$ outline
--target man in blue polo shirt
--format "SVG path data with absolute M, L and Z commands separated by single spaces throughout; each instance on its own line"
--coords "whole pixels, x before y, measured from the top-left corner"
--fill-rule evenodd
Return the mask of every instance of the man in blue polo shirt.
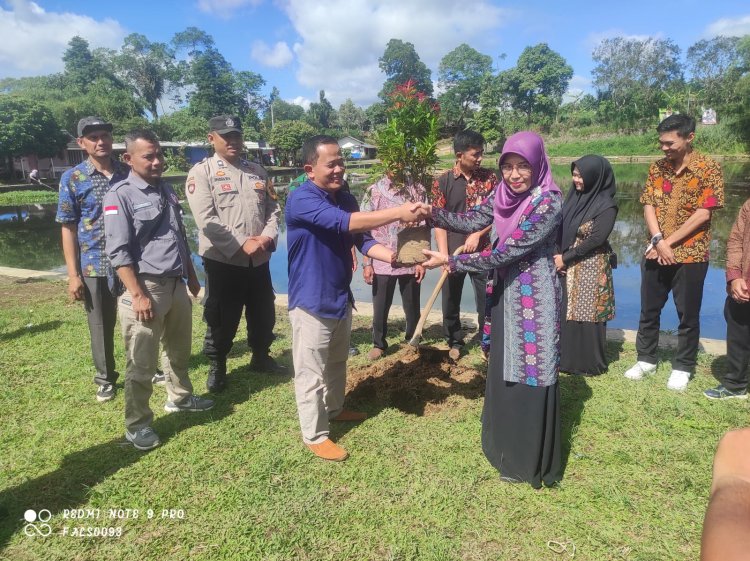
M 374 241 L 368 231 L 393 221 L 416 222 L 428 216 L 421 206 L 409 203 L 394 208 L 373 212 L 360 212 L 356 199 L 349 193 L 343 192 L 345 165 L 338 143 L 332 136 L 317 135 L 307 140 L 303 146 L 304 169 L 309 178 L 288 197 L 285 210 L 287 230 L 289 287 L 289 315 L 292 328 L 292 342 L 296 398 L 303 440 L 314 454 L 323 459 L 339 461 L 348 458 L 348 452 L 329 439 L 329 421 L 362 421 L 367 415 L 343 408 L 346 380 L 346 364 L 349 352 L 353 299 L 349 286 L 352 279 L 353 263 L 351 249 L 353 245 L 370 258 L 391 262 L 392 251 Z

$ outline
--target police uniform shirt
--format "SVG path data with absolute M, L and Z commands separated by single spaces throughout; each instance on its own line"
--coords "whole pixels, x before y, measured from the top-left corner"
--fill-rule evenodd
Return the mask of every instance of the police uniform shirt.
M 265 236 L 271 239 L 275 248 L 278 237 L 278 225 L 280 210 L 265 170 L 262 166 L 243 159 L 235 166 L 215 155 L 198 163 L 190 170 L 186 184 L 186 195 L 199 231 L 199 255 L 227 264 L 248 266 L 248 256 L 240 250 L 247 239 L 254 236 Z M 253 267 L 270 261 L 271 251 L 261 250 L 252 256 Z
M 170 185 L 160 180 L 156 186 L 151 185 L 136 174 L 131 172 L 127 179 L 113 186 L 105 196 L 103 201 L 106 238 L 106 250 L 113 268 L 129 265 L 134 267 L 136 273 L 167 277 L 187 277 L 187 264 L 190 257 L 181 219 L 181 210 L 177 196 Z

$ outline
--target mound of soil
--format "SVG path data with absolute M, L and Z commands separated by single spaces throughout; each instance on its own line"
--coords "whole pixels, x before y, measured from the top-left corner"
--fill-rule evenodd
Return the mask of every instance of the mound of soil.
M 402 349 L 386 356 L 372 364 L 357 368 L 352 368 L 348 371 L 347 392 L 347 403 L 351 405 L 368 403 L 370 409 L 374 405 L 380 409 L 387 407 L 395 407 L 407 413 L 418 415 L 430 415 L 458 402 L 451 397 L 457 396 L 472 400 L 482 397 L 484 393 L 485 381 L 485 373 L 471 366 L 453 362 L 448 356 L 448 350 L 443 350 L 425 347 L 416 350 L 405 344 Z

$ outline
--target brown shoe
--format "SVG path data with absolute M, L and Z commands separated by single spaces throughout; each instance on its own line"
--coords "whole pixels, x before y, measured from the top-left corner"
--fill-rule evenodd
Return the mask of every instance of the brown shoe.
M 460 348 L 458 347 L 452 347 L 449 351 L 448 355 L 451 360 L 457 361 L 460 357 Z
M 343 409 L 338 415 L 330 420 L 334 421 L 338 421 L 342 422 L 346 421 L 357 422 L 365 420 L 368 416 L 367 413 L 354 411 Z
M 329 439 L 327 439 L 317 444 L 307 444 L 307 447 L 319 458 L 332 461 L 342 461 L 348 458 L 348 452 Z
M 368 360 L 373 361 L 377 360 L 383 356 L 385 350 L 375 347 L 369 351 L 367 355 Z

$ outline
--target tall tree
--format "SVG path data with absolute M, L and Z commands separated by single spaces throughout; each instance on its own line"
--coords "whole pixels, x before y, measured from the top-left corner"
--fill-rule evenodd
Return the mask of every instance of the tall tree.
M 596 64 L 592 72 L 594 86 L 597 90 L 601 101 L 600 106 L 609 120 L 619 125 L 631 128 L 648 126 L 657 118 L 659 106 L 665 92 L 683 80 L 680 62 L 680 48 L 670 39 L 661 39 L 649 38 L 642 40 L 616 37 L 605 39 L 594 49 L 593 59 Z
M 390 39 L 383 54 L 379 59 L 379 68 L 386 74 L 387 78 L 382 90 L 378 95 L 384 101 L 398 85 L 406 83 L 410 79 L 414 81 L 416 90 L 428 96 L 432 96 L 433 90 L 430 71 L 420 59 L 413 44 L 399 39 Z
M 364 110 L 354 104 L 354 103 L 349 97 L 345 102 L 340 105 L 338 112 L 338 119 L 339 125 L 347 134 L 354 135 L 359 135 L 363 130 L 364 124 L 366 117 Z
M 173 71 L 175 62 L 174 51 L 164 43 L 152 43 L 142 34 L 133 33 L 125 37 L 123 44 L 119 52 L 113 55 L 111 61 L 117 76 L 131 88 L 133 92 L 151 114 L 153 118 L 158 118 L 158 102 L 165 94 L 169 84 L 169 78 Z
M 502 89 L 507 93 L 511 106 L 525 116 L 526 126 L 530 126 L 535 121 L 546 127 L 550 125 L 562 101 L 563 96 L 573 75 L 573 69 L 560 54 L 554 51 L 544 42 L 535 46 L 525 48 L 518 60 L 516 67 L 500 73 L 499 77 Z
M 736 89 L 737 97 L 736 101 L 729 105 L 727 109 L 729 116 L 729 126 L 746 144 L 750 150 L 750 35 L 745 35 L 738 43 L 737 48 L 740 59 L 740 69 L 741 75 L 736 84 Z
M 319 95 L 319 101 L 311 103 L 307 113 L 307 119 L 310 125 L 319 130 L 326 130 L 332 128 L 335 115 L 335 111 L 330 102 L 326 99 L 324 90 L 320 90 Z
M 48 109 L 40 104 L 20 97 L 7 95 L 0 95 L 0 157 L 6 161 L 8 170 L 12 169 L 12 157 L 30 154 L 36 154 L 43 157 L 50 157 L 59 152 L 67 144 L 67 139 L 61 130 L 60 126 Z
M 700 99 L 707 105 L 718 109 L 738 99 L 735 86 L 742 74 L 740 53 L 738 49 L 740 38 L 719 36 L 709 40 L 701 40 L 689 47 L 686 54 L 687 66 L 693 83 L 700 91 Z
M 439 97 L 442 119 L 448 128 L 455 130 L 462 129 L 471 106 L 477 104 L 479 100 L 483 78 L 492 72 L 492 57 L 481 53 L 464 43 L 460 45 L 444 56 L 440 63 L 438 71 L 438 83 L 443 92 Z
M 284 155 L 284 159 L 290 159 L 294 160 L 298 150 L 300 150 L 305 140 L 316 134 L 316 130 L 307 123 L 303 121 L 291 121 L 281 120 L 276 122 L 271 132 L 269 139 L 270 143 L 279 151 Z
M 68 42 L 68 46 L 63 54 L 64 72 L 67 84 L 80 91 L 85 91 L 89 83 L 102 75 L 102 69 L 99 63 L 94 57 L 89 47 L 89 43 L 80 36 L 75 36 Z

